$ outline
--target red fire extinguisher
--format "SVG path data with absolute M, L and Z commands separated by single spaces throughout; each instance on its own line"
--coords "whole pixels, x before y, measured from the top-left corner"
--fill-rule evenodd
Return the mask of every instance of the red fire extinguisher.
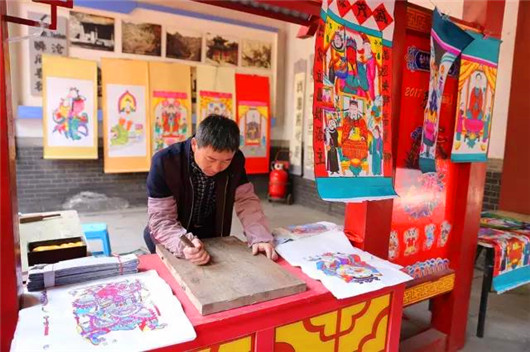
M 272 162 L 271 167 L 271 171 L 269 177 L 269 192 L 268 197 L 269 201 L 279 201 L 286 202 L 289 204 L 293 203 L 292 195 L 289 188 L 290 188 L 289 175 L 288 170 L 290 165 L 289 161 L 278 160 L 278 156 L 280 152 L 276 156 L 276 160 Z

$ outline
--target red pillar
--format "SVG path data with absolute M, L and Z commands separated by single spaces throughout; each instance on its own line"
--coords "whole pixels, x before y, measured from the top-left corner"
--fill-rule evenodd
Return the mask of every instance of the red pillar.
M 11 342 L 18 318 L 18 296 L 21 285 L 19 256 L 18 227 L 14 227 L 18 220 L 16 213 L 16 199 L 14 130 L 10 96 L 11 84 L 9 78 L 9 48 L 6 41 L 7 35 L 7 24 L 4 18 L 6 11 L 6 0 L 0 0 L 0 37 L 2 41 L 2 50 L 0 54 L 0 174 L 0 278 L 1 289 L 0 298 L 0 351 L 6 351 L 10 349 Z
M 455 351 L 463 347 L 465 343 L 470 294 L 473 275 L 474 263 L 482 204 L 486 170 L 486 163 L 458 164 L 456 199 L 460 199 L 455 208 L 454 233 L 462 233 L 461 240 L 450 249 L 451 266 L 455 269 L 455 282 L 454 289 L 450 294 L 441 296 L 433 299 L 432 312 L 432 326 L 447 335 L 447 351 Z M 488 1 L 464 0 L 464 9 L 463 20 L 480 25 L 485 28 L 485 32 L 495 36 L 500 36 L 502 28 L 505 0 Z
M 527 93 L 530 80 L 530 71 L 527 67 L 527 59 L 530 54 L 530 44 L 527 39 L 530 35 L 530 2 L 520 0 L 515 40 L 517 44 L 514 51 L 513 67 L 509 105 L 505 150 L 500 193 L 500 209 L 525 214 L 530 214 L 530 184 L 528 180 L 530 173 L 530 149 L 526 143 L 530 129 L 530 119 L 528 115 L 530 108 L 530 100 Z

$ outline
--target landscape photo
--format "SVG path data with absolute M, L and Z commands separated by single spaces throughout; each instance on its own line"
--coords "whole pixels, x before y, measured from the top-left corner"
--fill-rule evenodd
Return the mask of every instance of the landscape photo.
M 144 23 L 134 23 L 122 21 L 122 53 L 156 56 L 161 56 L 161 46 L 162 48 L 161 39 L 162 27 L 159 25 Z
M 185 30 L 168 28 L 166 35 L 166 57 L 184 60 L 200 62 L 202 57 L 202 34 Z
M 241 58 L 243 67 L 249 67 L 266 69 L 270 69 L 272 66 L 272 44 L 264 42 L 248 40 L 244 40 L 242 44 L 242 53 Z

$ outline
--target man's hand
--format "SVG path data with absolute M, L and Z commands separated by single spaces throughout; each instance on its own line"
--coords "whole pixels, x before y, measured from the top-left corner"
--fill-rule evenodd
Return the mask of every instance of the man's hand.
M 203 265 L 207 264 L 210 260 L 210 256 L 204 248 L 203 243 L 199 239 L 195 239 L 191 242 L 196 246 L 194 248 L 188 247 L 184 248 L 183 252 L 186 259 L 194 264 L 199 265 Z
M 257 243 L 252 245 L 252 251 L 253 255 L 256 255 L 261 252 L 265 253 L 267 257 L 268 258 L 274 261 L 278 259 L 278 256 L 274 249 L 274 245 L 270 242 L 265 242 L 267 243 Z

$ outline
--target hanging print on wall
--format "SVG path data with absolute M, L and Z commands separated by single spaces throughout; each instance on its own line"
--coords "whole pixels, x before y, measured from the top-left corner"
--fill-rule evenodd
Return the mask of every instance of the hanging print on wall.
M 155 119 L 151 115 L 152 109 L 149 108 L 151 92 L 149 79 L 150 75 L 148 62 L 139 60 L 121 59 L 103 58 L 101 60 L 103 96 L 103 105 L 104 161 L 104 173 L 139 172 L 149 171 L 151 156 L 151 122 Z M 155 87 L 165 91 L 166 87 Z
M 239 101 L 238 104 L 239 127 L 241 135 L 241 139 L 240 148 L 246 157 L 263 157 L 267 155 L 268 125 L 268 103 L 264 102 L 250 101 Z
M 97 106 L 96 86 L 97 66 L 96 62 L 91 61 L 44 55 L 43 60 L 43 80 L 44 84 L 43 105 L 44 158 L 77 159 L 97 159 Z
M 145 87 L 139 86 L 127 85 L 109 84 L 107 87 L 107 95 L 108 131 L 109 157 L 128 157 L 145 156 L 147 143 L 145 131 L 146 127 Z
M 201 120 L 205 118 L 211 114 L 215 114 L 224 116 L 228 118 L 233 119 L 232 113 L 233 105 L 233 99 L 231 93 L 227 93 L 207 91 L 200 91 L 200 112 Z
M 456 115 L 456 123 L 451 158 L 452 162 L 468 162 L 487 161 L 487 154 L 492 121 L 498 59 L 500 47 L 500 40 L 493 38 L 484 38 L 479 34 L 468 32 L 474 39 L 472 43 L 462 51 L 462 58 L 460 68 L 458 101 Z
M 317 34 L 314 72 L 315 78 L 314 124 L 314 145 L 315 173 L 318 191 L 323 200 L 338 201 L 357 201 L 382 199 L 395 197 L 391 177 L 391 158 L 389 106 L 390 102 L 390 75 L 391 53 L 387 47 L 392 44 L 383 38 L 382 29 L 375 30 L 361 26 L 367 19 L 357 16 L 359 11 L 343 8 L 341 1 L 335 2 L 323 2 L 324 21 Z M 385 8 L 383 2 L 377 9 Z
M 48 77 L 46 81 L 47 89 L 47 105 L 48 109 L 47 116 L 52 118 L 47 125 L 48 145 L 53 146 L 81 146 L 90 147 L 94 145 L 93 133 L 97 133 L 93 128 L 93 124 L 94 98 L 93 94 L 94 88 L 94 82 L 87 80 L 80 80 L 52 77 Z
M 270 92 L 269 77 L 256 75 L 236 74 L 235 78 L 236 84 L 236 97 L 237 121 L 240 131 L 240 149 L 246 157 L 245 166 L 247 174 L 264 174 L 269 172 L 270 164 Z
M 189 98 L 186 93 L 173 92 L 167 91 L 153 91 L 153 97 L 152 104 L 154 111 L 153 111 L 155 119 L 153 125 L 153 153 L 154 153 L 172 144 L 186 140 L 190 134 L 188 120 L 191 119 L 190 113 L 190 107 L 188 106 Z

